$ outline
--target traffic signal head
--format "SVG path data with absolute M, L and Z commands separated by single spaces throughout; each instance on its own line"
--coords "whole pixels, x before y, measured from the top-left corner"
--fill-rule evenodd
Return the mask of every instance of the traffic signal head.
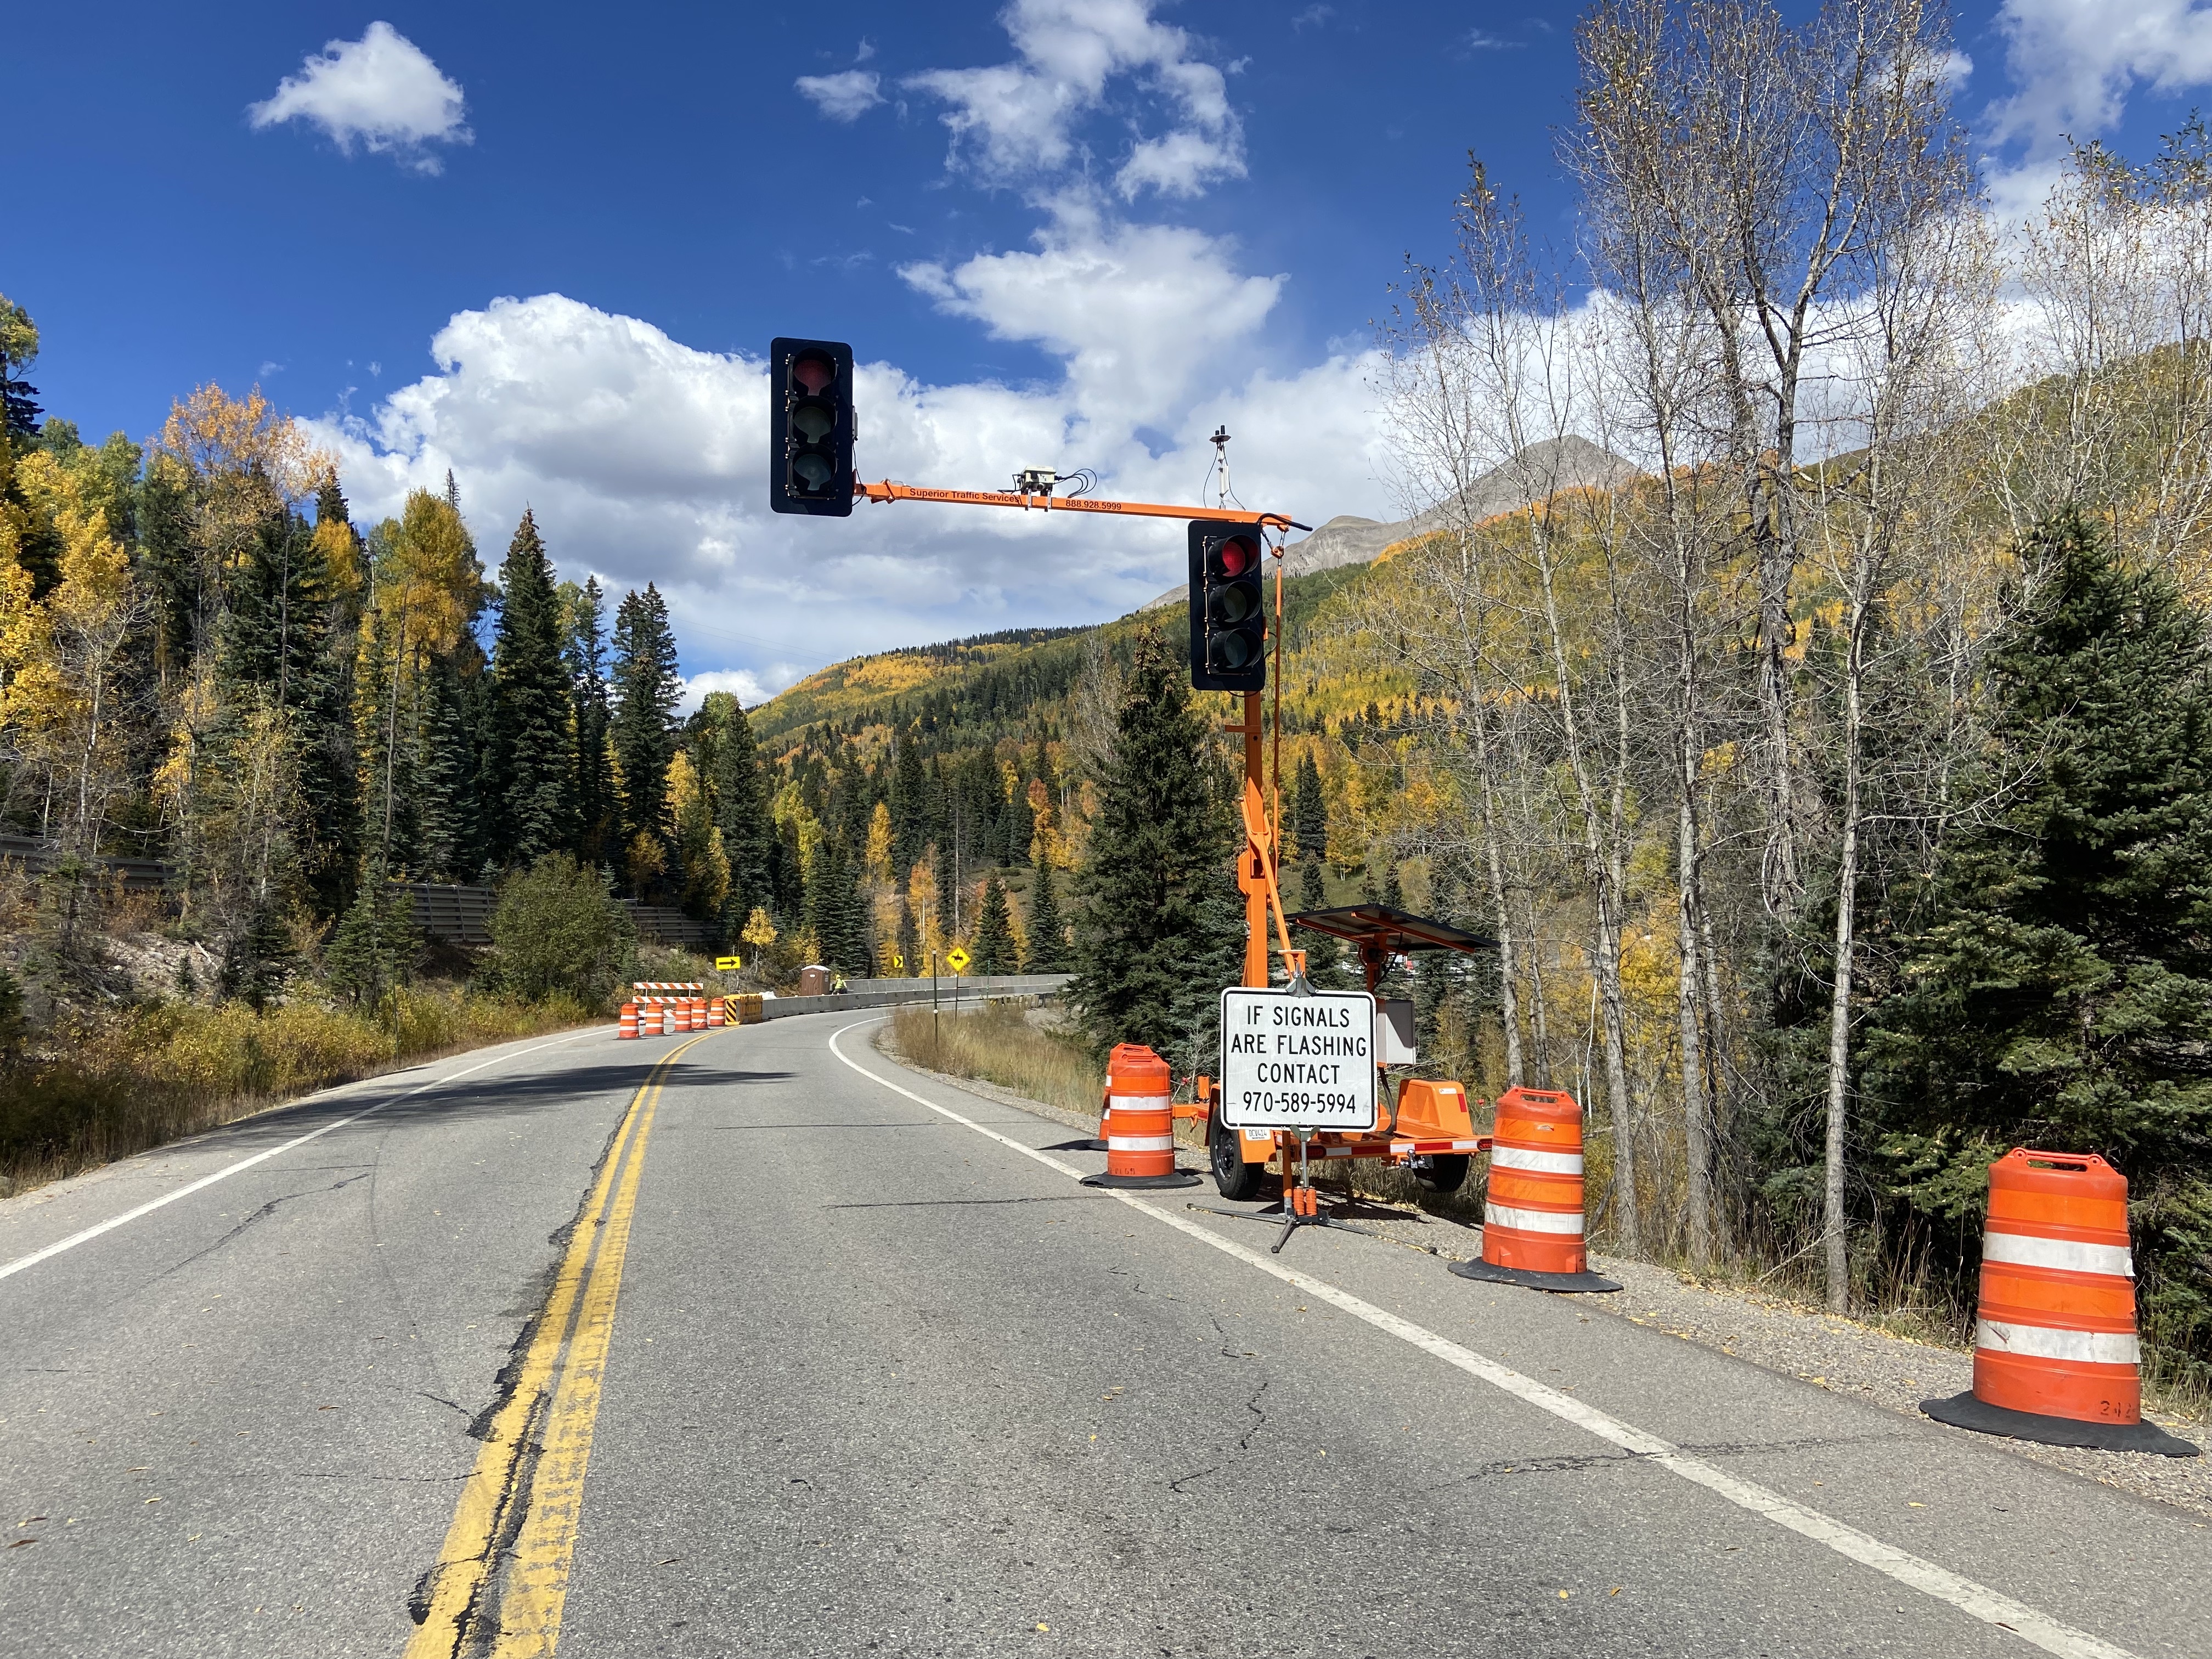
M 1266 675 L 1266 618 L 1262 579 L 1264 558 L 1259 531 L 1249 526 L 1200 520 L 1188 525 L 1189 606 L 1192 683 L 1194 689 L 1256 691 L 1264 688 Z
M 854 418 L 852 351 L 844 343 L 777 337 L 770 348 L 770 506 L 777 513 L 848 517 L 853 509 Z

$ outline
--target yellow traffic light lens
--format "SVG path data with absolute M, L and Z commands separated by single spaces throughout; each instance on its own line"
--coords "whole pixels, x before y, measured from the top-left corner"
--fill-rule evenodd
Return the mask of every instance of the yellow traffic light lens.
M 826 404 L 809 401 L 799 404 L 793 412 L 791 424 L 803 442 L 812 443 L 821 441 L 835 429 L 835 414 Z
M 1255 597 L 1249 589 L 1242 586 L 1229 586 L 1214 590 L 1208 597 L 1207 605 L 1209 618 L 1216 626 L 1232 627 L 1243 623 L 1254 615 L 1256 609 Z

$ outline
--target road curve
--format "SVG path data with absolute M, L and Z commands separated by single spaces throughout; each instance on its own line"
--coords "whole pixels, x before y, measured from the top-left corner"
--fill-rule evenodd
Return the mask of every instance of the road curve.
M 10 1509 L 0 1563 L 0 1652 L 46 1655 L 572 1655 L 1310 1654 L 2203 1655 L 2212 1645 L 2212 1532 L 2191 1516 L 1552 1297 L 1453 1279 L 1431 1257 L 1350 1234 L 1303 1232 L 1278 1259 L 1262 1227 L 1187 1208 L 1211 1189 L 1126 1198 L 1076 1183 L 1102 1164 L 1056 1125 L 905 1071 L 872 1048 L 873 1021 L 848 1013 L 731 1030 L 690 1044 L 613 1042 L 604 1030 L 491 1051 L 361 1085 L 0 1206 L 0 1482 Z

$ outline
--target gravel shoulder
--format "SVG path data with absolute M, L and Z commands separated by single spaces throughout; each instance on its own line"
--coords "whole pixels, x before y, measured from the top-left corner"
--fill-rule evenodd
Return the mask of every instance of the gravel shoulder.
M 1820 1311 L 1758 1286 L 1698 1280 L 1660 1265 L 1593 1255 L 1592 1267 L 1622 1284 L 1621 1293 L 1584 1297 L 1583 1305 L 1906 1416 L 1918 1417 L 1920 1401 L 1965 1392 L 1972 1382 L 1972 1353 Z M 2061 1468 L 2103 1485 L 2212 1518 L 2212 1455 L 2185 1459 L 2051 1447 L 1991 1437 L 1991 1443 L 2012 1455 Z M 1384 1241 L 1449 1261 L 1479 1258 L 1482 1229 L 1404 1204 L 1361 1194 L 1344 1214 Z M 987 1081 L 932 1072 L 883 1043 L 901 1064 L 972 1095 L 1093 1134 L 1097 1120 L 1029 1098 Z M 2147 1414 L 2171 1431 L 2203 1447 L 2212 1446 L 2212 1422 L 2159 1413 Z M 1200 1146 L 1189 1124 L 1177 1123 L 1177 1139 L 1193 1152 Z M 1215 1202 L 1209 1188 L 1196 1201 Z

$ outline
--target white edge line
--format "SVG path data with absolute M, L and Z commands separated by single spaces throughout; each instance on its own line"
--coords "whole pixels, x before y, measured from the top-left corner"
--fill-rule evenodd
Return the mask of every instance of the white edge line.
M 579 1040 L 603 1028 L 593 1027 L 488 1060 L 475 1066 L 424 1083 L 404 1094 L 393 1095 L 359 1111 L 237 1162 L 0 1267 L 0 1279 L 5 1279 L 244 1170 L 427 1091 L 453 1082 L 490 1066 L 549 1048 Z
M 1665 1441 L 1448 1339 L 1174 1213 L 1121 1192 L 1101 1188 L 1103 1194 L 1244 1262 L 1522 1401 L 1781 1526 L 2063 1659 L 2138 1659 L 2132 1652 L 2064 1624 L 2028 1606 L 1690 1455 Z M 881 1020 L 871 1018 L 842 1027 L 830 1036 L 830 1049 L 843 1064 L 889 1090 L 1073 1179 L 1082 1171 L 867 1070 L 845 1054 L 836 1042 L 844 1033 Z

